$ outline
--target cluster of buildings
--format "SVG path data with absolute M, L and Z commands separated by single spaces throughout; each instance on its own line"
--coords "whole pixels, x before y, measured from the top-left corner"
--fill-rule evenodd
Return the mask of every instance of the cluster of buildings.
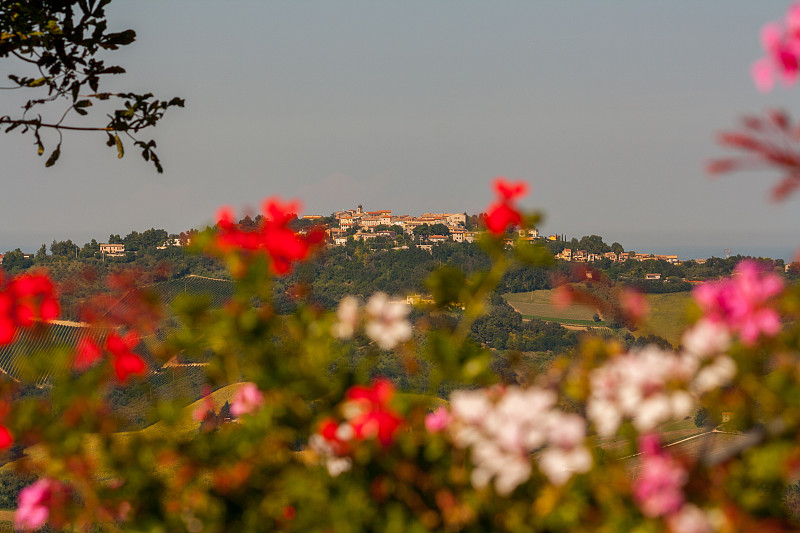
M 400 233 L 413 234 L 414 229 L 424 225 L 433 226 L 439 224 L 446 226 L 450 235 L 428 235 L 426 239 L 428 245 L 432 245 L 449 240 L 457 242 L 473 242 L 475 238 L 475 233 L 466 229 L 466 221 L 467 215 L 463 213 L 426 213 L 420 216 L 400 215 L 392 215 L 391 210 L 365 211 L 360 204 L 357 209 L 340 211 L 333 214 L 339 226 L 329 229 L 330 240 L 335 245 L 346 245 L 348 235 L 352 235 L 355 240 L 367 240 L 383 237 L 393 239 Z M 351 232 L 355 227 L 356 233 Z
M 634 252 L 623 252 L 618 254 L 613 252 L 609 252 L 601 254 L 589 253 L 585 250 L 574 250 L 566 248 L 559 253 L 554 258 L 566 261 L 581 262 L 592 262 L 599 261 L 603 259 L 609 259 L 613 262 L 624 262 L 630 260 L 642 261 L 649 260 L 662 260 L 674 264 L 680 264 L 681 262 L 676 255 L 641 254 Z

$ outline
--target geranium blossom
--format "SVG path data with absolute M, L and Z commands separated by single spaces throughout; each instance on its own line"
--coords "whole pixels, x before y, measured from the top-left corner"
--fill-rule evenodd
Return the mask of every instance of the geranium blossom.
M 240 250 L 265 253 L 270 259 L 270 265 L 273 272 L 280 275 L 288 273 L 296 262 L 307 258 L 313 246 L 323 241 L 325 234 L 320 230 L 313 230 L 305 235 L 301 235 L 292 230 L 288 225 L 295 217 L 299 209 L 299 202 L 282 203 L 278 198 L 268 198 L 263 205 L 264 215 L 255 229 L 240 228 L 234 221 L 231 208 L 221 208 L 217 214 L 217 234 L 213 245 L 221 251 Z
M 0 292 L 0 346 L 12 342 L 18 327 L 32 327 L 38 320 L 45 321 L 52 320 L 58 317 L 60 310 L 54 284 L 45 274 L 24 274 L 11 278 Z
M 530 477 L 532 469 L 531 453 L 542 450 L 538 457 L 540 470 L 555 484 L 563 484 L 576 472 L 586 472 L 591 466 L 591 456 L 585 446 L 585 421 L 577 415 L 565 415 L 554 408 L 556 397 L 552 391 L 535 388 L 508 387 L 504 389 L 495 389 L 454 392 L 451 397 L 451 417 L 447 429 L 457 447 L 470 448 L 474 465 L 471 480 L 476 489 L 484 487 L 493 479 L 495 488 L 500 495 L 507 495 Z
M 637 478 L 632 485 L 633 495 L 639 507 L 646 516 L 655 517 L 676 513 L 684 503 L 684 496 L 682 488 L 688 478 L 687 471 L 659 446 L 658 437 L 652 434 L 640 436 L 639 444 L 641 463 L 641 468 Z
M 671 533 L 711 533 L 716 530 L 708 514 L 703 510 L 692 504 L 686 503 L 676 512 L 669 515 L 666 519 L 668 525 Z
M 787 86 L 796 82 L 800 73 L 800 3 L 796 2 L 789 7 L 783 24 L 776 22 L 766 24 L 761 30 L 761 41 L 766 55 L 754 63 L 751 69 L 753 79 L 758 89 L 763 92 L 767 92 L 773 88 L 776 78 L 780 79 Z
M 691 411 L 693 400 L 685 388 L 696 370 L 697 364 L 693 359 L 650 345 L 641 350 L 616 357 L 590 372 L 591 393 L 587 403 L 587 414 L 594 424 L 599 434 L 606 436 L 613 434 L 625 418 L 630 419 L 639 431 L 649 431 L 662 422 L 685 416 Z M 673 387 L 671 383 L 682 383 L 685 387 Z
M 235 416 L 239 417 L 245 414 L 252 413 L 261 408 L 264 404 L 264 396 L 254 383 L 249 382 L 242 385 L 236 392 L 233 397 L 231 407 L 231 413 Z
M 118 381 L 124 384 L 132 376 L 143 376 L 147 370 L 147 365 L 141 357 L 132 351 L 140 342 L 138 332 L 130 331 L 124 335 L 120 335 L 114 332 L 109 333 L 105 340 L 104 349 L 111 354 L 112 364 Z M 86 369 L 97 361 L 102 358 L 103 350 L 95 341 L 89 338 L 85 338 L 78 342 L 76 357 L 73 366 L 76 370 L 82 371 Z
M 494 183 L 494 188 L 498 196 L 498 200 L 487 208 L 485 222 L 488 230 L 492 233 L 498 235 L 503 234 L 511 226 L 521 225 L 522 221 L 522 216 L 513 201 L 518 197 L 523 196 L 527 191 L 527 184 L 521 181 L 513 183 L 509 182 L 503 177 L 496 177 Z
M 346 401 L 342 406 L 350 425 L 353 429 L 355 438 L 360 440 L 377 438 L 384 447 L 388 446 L 391 442 L 395 432 L 402 423 L 402 418 L 390 408 L 389 403 L 394 394 L 394 387 L 391 382 L 385 379 L 377 379 L 371 387 L 357 385 L 351 388 L 346 395 Z
M 368 317 L 365 329 L 366 335 L 376 342 L 381 349 L 390 350 L 400 343 L 409 340 L 412 336 L 412 327 L 406 317 L 410 312 L 410 306 L 404 302 L 390 301 L 386 294 L 379 292 L 372 295 L 365 308 Z
M 51 508 L 59 492 L 64 490 L 63 484 L 50 478 L 43 478 L 21 490 L 19 496 L 17 509 L 15 513 L 14 524 L 15 529 L 29 531 L 38 529 L 46 523 L 49 517 Z
M 332 334 L 336 337 L 342 339 L 348 339 L 352 337 L 358 324 L 359 316 L 359 300 L 352 296 L 346 296 L 341 300 L 337 309 L 337 321 L 332 327 Z
M 447 428 L 450 422 L 450 416 L 447 408 L 441 406 L 425 417 L 425 428 L 430 433 L 437 433 L 442 431 Z
M 338 422 L 332 418 L 326 418 L 319 424 L 317 432 L 309 439 L 309 446 L 319 454 L 325 463 L 331 475 L 337 475 L 350 469 L 352 462 L 349 455 L 357 443 L 365 441 L 376 440 L 385 448 L 391 445 L 395 434 L 405 420 L 391 408 L 390 403 L 394 393 L 394 387 L 391 382 L 385 379 L 376 379 L 371 386 L 355 385 L 348 390 L 341 408 L 344 417 L 344 421 Z
M 143 359 L 132 351 L 139 343 L 139 335 L 135 332 L 129 332 L 125 336 L 121 336 L 114 333 L 109 334 L 106 343 L 107 348 L 112 356 L 112 361 L 117 378 L 120 383 L 125 383 L 130 376 L 141 376 L 145 374 L 147 367 Z
M 781 278 L 774 273 L 765 271 L 754 261 L 742 261 L 737 265 L 731 278 L 712 283 L 706 283 L 694 289 L 694 297 L 704 313 L 706 319 L 723 324 L 732 331 L 738 332 L 743 343 L 753 345 L 760 335 L 775 336 L 780 329 L 780 318 L 776 310 L 767 305 L 768 300 L 782 291 L 783 285 Z

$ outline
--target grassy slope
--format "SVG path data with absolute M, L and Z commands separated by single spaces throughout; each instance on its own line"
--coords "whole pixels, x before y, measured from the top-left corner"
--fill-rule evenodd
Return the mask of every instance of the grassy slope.
M 685 316 L 685 309 L 691 297 L 689 292 L 665 294 L 652 294 L 646 295 L 650 308 L 650 317 L 646 326 L 636 334 L 655 334 L 667 339 L 675 346 L 679 345 L 681 332 L 686 325 Z M 525 293 L 507 294 L 503 296 L 509 304 L 524 316 L 541 318 L 571 324 L 591 325 L 593 316 L 596 311 L 585 306 L 575 305 L 563 309 L 559 309 L 551 303 L 551 290 L 541 290 Z

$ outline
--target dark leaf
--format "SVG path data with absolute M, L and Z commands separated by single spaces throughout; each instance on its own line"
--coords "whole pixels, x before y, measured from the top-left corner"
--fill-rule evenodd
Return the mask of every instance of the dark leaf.
M 54 151 L 53 151 L 48 159 L 45 164 L 46 167 L 49 167 L 53 166 L 60 156 L 60 143 Z

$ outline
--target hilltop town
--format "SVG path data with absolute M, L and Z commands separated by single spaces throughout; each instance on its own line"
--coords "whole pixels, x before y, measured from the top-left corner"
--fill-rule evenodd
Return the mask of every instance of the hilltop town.
M 432 246 L 448 241 L 473 243 L 482 227 L 481 216 L 470 216 L 465 213 L 425 213 L 419 216 L 403 215 L 392 215 L 391 210 L 364 211 L 362 204 L 355 209 L 338 211 L 333 214 L 331 224 L 327 229 L 330 244 L 336 246 L 344 246 L 350 237 L 355 241 L 367 241 L 383 238 L 390 241 L 398 241 L 398 236 L 405 235 L 414 237 L 414 245 L 430 251 Z M 564 247 L 555 255 L 556 259 L 571 262 L 585 262 L 590 263 L 606 259 L 615 262 L 655 260 L 662 260 L 672 264 L 680 264 L 677 254 L 646 254 L 633 252 L 613 251 L 598 253 L 582 249 L 575 249 Z M 518 231 L 521 240 L 536 241 L 566 242 L 565 238 L 559 235 L 541 236 L 537 228 Z M 299 219 L 308 223 L 321 223 L 326 219 L 319 215 L 306 215 Z M 509 238 L 507 242 L 512 246 L 514 239 Z

